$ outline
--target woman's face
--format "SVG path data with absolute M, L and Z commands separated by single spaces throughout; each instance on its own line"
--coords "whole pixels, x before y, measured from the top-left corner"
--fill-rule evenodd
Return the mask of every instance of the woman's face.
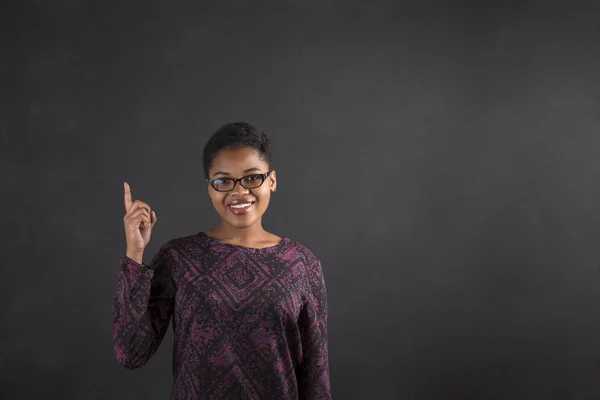
M 208 192 L 214 207 L 221 217 L 223 221 L 236 228 L 246 228 L 251 226 L 261 219 L 268 207 L 271 193 L 276 187 L 276 176 L 274 170 L 265 180 L 261 186 L 246 190 L 238 181 L 232 191 L 221 192 L 208 185 Z M 251 148 L 241 146 L 241 148 L 221 150 L 213 160 L 209 173 L 209 179 L 240 178 L 251 175 L 267 173 L 270 166 L 260 158 L 260 153 Z M 257 182 L 256 177 L 246 182 Z

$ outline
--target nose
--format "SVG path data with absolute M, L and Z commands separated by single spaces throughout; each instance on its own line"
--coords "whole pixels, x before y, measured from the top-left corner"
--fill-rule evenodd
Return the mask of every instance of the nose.
M 235 182 L 234 187 L 231 192 L 231 195 L 234 196 L 238 196 L 242 195 L 239 193 L 246 194 L 248 191 L 248 189 L 245 189 L 241 184 L 241 182 Z

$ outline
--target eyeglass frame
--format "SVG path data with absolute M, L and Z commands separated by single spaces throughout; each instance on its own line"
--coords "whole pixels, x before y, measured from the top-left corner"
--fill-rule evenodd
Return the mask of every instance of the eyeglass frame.
M 206 179 L 206 180 L 213 189 L 218 192 L 225 193 L 233 191 L 239 182 L 240 186 L 247 190 L 257 189 L 262 186 L 270 175 L 275 170 L 271 170 L 265 173 L 258 173 L 246 175 L 240 178 L 236 178 L 226 177 L 222 178 Z M 251 176 L 259 176 L 262 178 L 262 182 L 257 187 L 248 188 L 243 185 L 242 180 Z M 220 180 L 224 179 L 233 180 L 234 184 L 230 190 L 219 190 L 214 186 L 214 182 Z

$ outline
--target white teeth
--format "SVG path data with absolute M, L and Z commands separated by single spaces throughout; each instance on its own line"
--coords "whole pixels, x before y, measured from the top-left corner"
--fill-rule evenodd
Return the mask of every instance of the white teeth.
M 248 207 L 252 204 L 250 203 L 243 203 L 245 204 L 240 204 L 230 205 L 231 208 L 234 208 L 239 209 Z

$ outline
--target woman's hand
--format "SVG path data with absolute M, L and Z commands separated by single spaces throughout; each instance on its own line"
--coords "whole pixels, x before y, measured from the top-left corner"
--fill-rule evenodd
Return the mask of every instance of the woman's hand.
M 130 186 L 124 182 L 124 200 L 126 213 L 124 217 L 124 224 L 127 246 L 127 256 L 132 259 L 141 264 L 144 250 L 150 241 L 152 229 L 157 222 L 157 218 L 156 214 L 147 203 L 137 200 L 133 203 Z

